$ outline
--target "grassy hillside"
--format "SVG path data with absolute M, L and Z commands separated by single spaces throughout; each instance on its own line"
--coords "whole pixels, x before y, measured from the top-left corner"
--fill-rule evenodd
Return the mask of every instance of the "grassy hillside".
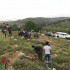
M 58 23 L 60 22 L 56 23 L 58 22 L 55 23 L 52 23 L 44 27 L 43 29 L 49 31 L 55 32 L 59 31 L 66 32 L 70 33 L 70 21 L 67 21 L 63 22 Z
M 63 39 L 57 38 L 53 38 L 45 36 L 42 36 L 41 34 L 40 38 L 36 39 L 32 37 L 32 39 L 28 40 L 26 40 L 22 37 L 17 36 L 17 32 L 13 32 L 13 37 L 9 38 L 8 35 L 6 39 L 2 33 L 0 33 L 0 57 L 1 55 L 0 60 L 3 56 L 4 57 L 9 60 L 11 61 L 9 62 L 8 63 L 8 69 L 11 70 L 11 69 L 14 70 L 48 70 L 45 66 L 44 68 L 43 60 L 42 62 L 36 59 L 37 60 L 32 61 L 31 59 L 27 58 L 20 54 L 23 53 L 27 55 L 27 56 L 29 55 L 33 57 L 34 57 L 35 53 L 32 48 L 31 46 L 34 45 L 41 45 L 39 46 L 43 47 L 43 45 L 38 43 L 39 42 L 44 42 L 45 40 L 49 41 L 52 48 L 52 68 L 56 68 L 56 70 L 70 70 L 70 41 L 65 40 Z M 44 56 L 43 54 L 43 58 L 44 60 Z

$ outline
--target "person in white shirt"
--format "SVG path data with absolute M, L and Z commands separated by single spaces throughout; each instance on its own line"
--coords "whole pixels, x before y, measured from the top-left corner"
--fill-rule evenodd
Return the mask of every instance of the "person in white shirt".
M 44 60 L 44 64 L 45 66 L 48 60 L 48 67 L 52 66 L 51 65 L 51 48 L 48 41 L 47 43 L 46 41 L 46 45 L 43 47 L 45 54 Z

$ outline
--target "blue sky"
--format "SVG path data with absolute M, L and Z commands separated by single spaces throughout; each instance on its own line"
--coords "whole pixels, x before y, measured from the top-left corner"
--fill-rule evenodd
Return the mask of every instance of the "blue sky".
M 30 17 L 70 17 L 70 3 L 69 5 L 70 1 L 70 0 L 0 0 L 0 21 L 7 20 L 15 20 L 22 19 Z

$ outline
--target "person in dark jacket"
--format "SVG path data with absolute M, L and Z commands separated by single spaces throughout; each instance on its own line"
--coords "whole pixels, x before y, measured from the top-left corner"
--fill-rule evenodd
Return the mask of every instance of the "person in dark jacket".
M 10 25 L 8 28 L 9 36 L 12 36 L 12 30 Z
M 2 28 L 2 31 L 5 36 L 6 39 L 7 34 L 7 30 L 5 29 L 3 30 Z
M 42 56 L 43 48 L 39 46 L 36 46 L 32 45 L 32 48 L 34 48 L 34 51 L 37 53 L 39 61 L 40 60 L 42 60 Z

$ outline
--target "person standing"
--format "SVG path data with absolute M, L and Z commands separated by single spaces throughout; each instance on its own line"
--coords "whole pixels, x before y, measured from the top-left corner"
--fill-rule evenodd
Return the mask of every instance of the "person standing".
M 2 30 L 2 32 L 5 36 L 6 39 L 7 32 L 6 25 L 3 25 Z M 3 24 L 5 24 L 4 22 Z
M 7 30 L 5 28 L 4 33 L 6 39 L 7 34 Z
M 49 42 L 46 42 L 46 44 L 43 48 L 45 53 L 44 60 L 44 64 L 46 67 L 47 60 L 48 62 L 48 67 L 52 66 L 51 65 L 51 48 Z
M 9 33 L 9 37 L 13 36 L 12 35 L 12 30 L 11 25 L 9 26 L 8 24 L 7 28 Z

